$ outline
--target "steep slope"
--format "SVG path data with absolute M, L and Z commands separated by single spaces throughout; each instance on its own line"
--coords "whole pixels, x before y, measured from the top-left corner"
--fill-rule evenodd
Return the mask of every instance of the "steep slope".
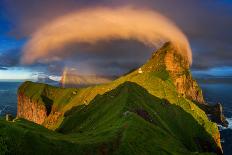
M 198 123 L 213 139 L 219 148 L 221 147 L 220 140 L 220 135 L 216 124 L 210 121 L 204 111 L 200 108 L 198 104 L 205 105 L 201 91 L 196 82 L 192 79 L 188 64 L 178 53 L 171 43 L 167 43 L 153 55 L 151 59 L 147 63 L 137 70 L 118 79 L 110 83 L 83 88 L 66 88 L 66 89 L 54 87 L 48 85 L 29 82 L 25 82 L 18 90 L 18 94 L 21 94 L 22 98 L 29 98 L 32 103 L 39 103 L 51 110 L 45 111 L 48 115 L 39 123 L 48 128 L 54 130 L 60 127 L 66 118 L 65 113 L 75 107 L 82 105 L 87 105 L 99 94 L 103 94 L 112 90 L 126 81 L 131 81 L 143 87 L 152 95 L 158 98 L 167 100 L 167 102 L 179 107 L 195 119 Z M 29 108 L 25 108 L 18 106 L 18 117 L 21 117 L 33 121 L 33 117 L 28 117 L 29 112 L 33 110 Z M 183 122 L 182 127 L 187 123 L 188 122 Z M 22 105 L 24 104 L 18 103 Z
M 147 90 L 135 83 L 129 82 L 125 82 L 113 90 L 102 95 L 98 95 L 87 105 L 83 105 L 74 107 L 65 113 L 65 119 L 56 131 L 51 131 L 38 125 L 20 119 L 13 122 L 7 122 L 0 119 L 0 154 L 16 154 L 20 155 L 35 154 L 45 154 L 49 155 L 54 154 L 104 154 L 118 154 L 122 155 L 137 154 L 197 154 L 205 153 L 214 154 L 221 154 L 221 150 L 210 134 L 205 130 L 203 126 L 198 123 L 194 117 L 178 106 L 170 103 L 167 100 L 158 98 L 149 94 Z
M 185 97 L 198 102 L 200 103 L 204 103 L 204 97 L 203 99 L 202 91 L 195 80 L 193 80 L 192 76 L 189 69 L 189 64 L 187 60 L 182 57 L 174 46 L 169 42 L 165 44 L 164 45 L 164 46 L 158 50 L 153 54 L 151 59 L 149 59 L 147 63 L 140 68 L 140 72 L 155 72 L 153 71 L 162 72 L 167 72 L 167 73 L 175 85 L 178 92 Z

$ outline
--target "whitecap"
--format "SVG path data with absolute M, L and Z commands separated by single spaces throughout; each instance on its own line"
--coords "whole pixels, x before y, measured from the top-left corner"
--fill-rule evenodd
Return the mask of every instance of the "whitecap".
M 229 123 L 228 128 L 231 129 L 232 129 L 232 118 L 226 118 L 226 119 L 228 122 Z
M 226 118 L 226 120 L 227 120 L 229 124 L 228 123 L 228 127 L 224 127 L 220 125 L 218 125 L 220 131 L 221 130 L 232 129 L 232 118 Z
M 1 90 L 0 91 L 1 92 L 8 92 L 10 90 L 3 89 Z

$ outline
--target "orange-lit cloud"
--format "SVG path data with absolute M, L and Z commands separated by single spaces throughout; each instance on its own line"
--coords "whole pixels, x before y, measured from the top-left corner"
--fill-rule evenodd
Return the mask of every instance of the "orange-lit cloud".
M 178 27 L 168 19 L 157 12 L 149 10 L 137 10 L 131 7 L 115 8 L 105 8 L 99 7 L 97 8 L 93 8 L 81 10 L 62 16 L 50 21 L 45 25 L 32 34 L 31 38 L 25 46 L 22 61 L 23 63 L 30 64 L 41 59 L 48 59 L 58 51 L 69 44 L 78 43 L 96 43 L 99 41 L 119 39 L 131 40 L 131 39 L 139 41 L 149 46 L 156 47 L 166 41 L 170 41 L 174 43 L 183 56 L 187 57 L 191 65 L 192 62 L 192 55 L 189 43 L 186 37 Z

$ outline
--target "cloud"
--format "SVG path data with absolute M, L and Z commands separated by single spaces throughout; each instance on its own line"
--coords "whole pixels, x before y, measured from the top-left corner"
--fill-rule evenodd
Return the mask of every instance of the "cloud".
M 196 70 L 203 70 L 219 66 L 232 66 L 231 61 L 232 56 L 231 53 L 232 27 L 232 2 L 228 0 L 222 0 L 218 1 L 214 0 L 166 0 L 113 0 L 110 1 L 106 0 L 48 0 L 44 1 L 38 0 L 22 0 L 18 1 L 12 0 L 3 0 L 5 3 L 5 9 L 8 10 L 8 20 L 15 25 L 11 31 L 11 34 L 18 37 L 28 37 L 40 28 L 46 25 L 48 21 L 59 18 L 61 16 L 68 13 L 95 6 L 116 7 L 124 6 L 129 4 L 144 9 L 148 8 L 151 10 L 155 10 L 163 14 L 174 21 L 188 37 L 190 41 L 193 53 L 193 64 L 192 68 Z M 113 51 L 115 47 L 113 45 L 107 48 L 105 54 L 99 54 L 103 57 L 97 56 L 90 52 L 85 54 L 80 51 L 79 50 L 83 48 L 71 44 L 72 52 L 67 51 L 71 48 L 69 44 L 62 50 L 69 54 L 69 56 L 65 56 L 61 54 L 62 51 L 58 54 L 67 61 L 74 61 L 74 59 L 84 63 L 83 59 L 88 59 L 90 63 L 101 66 L 100 60 L 109 59 L 109 65 L 124 63 L 118 60 L 123 57 L 123 53 L 118 52 L 122 55 L 113 56 L 107 55 L 107 51 Z M 141 58 L 144 63 L 149 56 L 148 54 L 150 49 L 143 48 L 137 49 L 136 54 L 127 51 L 126 44 L 123 49 L 125 54 L 124 59 L 131 59 L 134 57 L 135 64 L 141 64 Z M 134 49 L 129 43 L 128 49 Z M 140 53 L 140 58 L 135 55 Z M 99 51 L 104 50 L 97 47 Z M 109 68 L 115 66 L 106 66 Z M 92 52 L 95 49 L 91 49 Z M 137 52 L 140 50 L 141 53 Z
M 99 41 L 119 39 L 129 40 L 133 39 L 141 42 L 149 46 L 156 47 L 167 41 L 171 41 L 179 50 L 182 55 L 188 59 L 191 65 L 192 59 L 192 53 L 187 38 L 177 26 L 168 19 L 157 12 L 150 10 L 139 10 L 131 7 L 115 8 L 96 7 L 98 8 L 91 8 L 82 10 L 59 17 L 48 23 L 32 34 L 31 38 L 25 46 L 22 61 L 23 63 L 30 64 L 35 62 L 40 59 L 47 58 L 56 55 L 56 53 L 70 43 L 88 43 L 93 44 Z
M 195 70 L 207 70 L 211 68 L 220 67 L 232 66 L 232 60 L 231 62 L 232 54 L 232 45 L 231 45 L 226 42 L 222 43 L 221 41 L 214 41 L 210 40 L 204 41 L 205 40 L 197 42 L 192 45 L 196 47 L 196 49 L 194 50 L 198 51 L 193 54 L 193 59 L 196 60 L 192 67 Z
M 8 70 L 8 68 L 4 67 L 0 67 L 0 70 Z
M 0 66 L 11 67 L 19 65 L 21 55 L 21 51 L 18 49 L 11 49 L 6 51 L 2 53 L 1 52 L 0 59 Z

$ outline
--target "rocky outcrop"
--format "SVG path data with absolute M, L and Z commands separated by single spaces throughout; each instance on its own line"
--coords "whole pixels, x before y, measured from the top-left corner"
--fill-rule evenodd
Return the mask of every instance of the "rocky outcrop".
M 176 87 L 178 92 L 183 95 L 183 96 L 200 103 L 204 103 L 204 99 L 202 93 L 202 91 L 195 80 L 193 80 L 193 79 L 190 72 L 189 71 L 189 67 L 188 62 L 174 52 L 174 50 L 171 50 L 169 53 L 168 51 L 165 57 L 165 62 L 166 68 Z
M 212 105 L 207 104 L 201 105 L 198 106 L 205 111 L 209 119 L 216 123 L 221 125 L 225 127 L 228 127 L 229 124 L 225 117 L 223 113 L 223 108 L 221 104 L 220 103 L 216 103 L 218 104 Z
M 188 60 L 186 59 L 180 54 L 172 43 L 168 42 L 163 47 L 158 50 L 153 54 L 151 59 L 142 67 L 142 71 L 154 72 L 155 71 L 166 71 L 169 75 L 175 85 L 178 92 L 185 97 L 191 100 L 196 101 L 200 103 L 205 103 L 202 93 L 202 91 L 195 80 L 193 79 L 189 69 L 190 67 Z
M 55 126 L 53 125 L 59 123 L 59 120 L 62 115 L 62 113 L 57 111 L 55 112 L 51 112 L 51 113 L 45 121 L 44 124 L 45 127 L 50 129 L 52 126 Z
M 49 114 L 49 108 L 44 105 L 46 104 L 42 104 L 38 102 L 40 101 L 35 101 L 26 96 L 22 93 L 18 93 L 18 104 L 17 113 L 17 117 L 23 118 L 36 123 L 38 124 L 42 124 L 45 120 Z
M 223 114 L 223 109 L 221 104 L 219 103 L 218 103 L 215 105 L 210 107 L 209 110 L 209 114 L 211 114 L 210 116 L 212 121 L 213 121 L 224 126 L 228 127 L 228 122 L 226 120 L 224 115 Z

